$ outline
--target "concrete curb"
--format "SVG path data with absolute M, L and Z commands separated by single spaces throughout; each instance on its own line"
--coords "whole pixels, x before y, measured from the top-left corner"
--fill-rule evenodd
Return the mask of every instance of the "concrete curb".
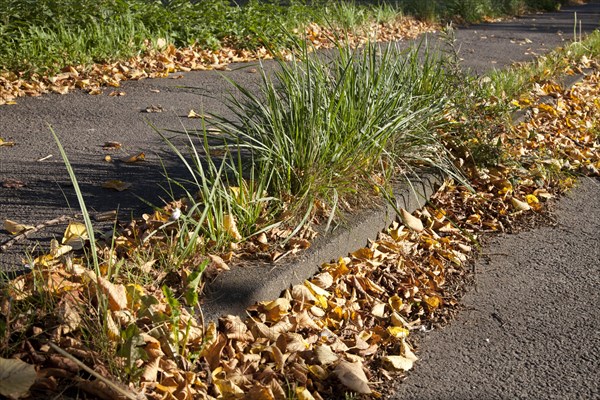
M 369 239 L 375 239 L 378 233 L 392 222 L 396 217 L 396 212 L 390 204 L 386 203 L 376 208 L 365 209 L 347 216 L 345 225 L 329 233 L 318 236 L 309 249 L 289 259 L 277 263 L 257 262 L 249 266 L 237 266 L 219 275 L 205 286 L 202 308 L 205 321 L 216 321 L 220 316 L 230 314 L 243 316 L 246 309 L 257 302 L 275 299 L 286 289 L 292 285 L 298 284 L 316 274 L 322 264 L 339 258 L 366 245 Z M 409 181 L 397 186 L 394 191 L 398 207 L 412 212 L 424 205 L 443 183 L 445 177 L 441 172 L 433 173 L 429 172 L 420 177 L 413 177 Z M 591 69 L 579 74 L 561 77 L 558 82 L 565 88 L 569 88 L 581 81 L 590 73 Z M 530 108 L 513 113 L 513 124 L 524 122 L 530 118 Z M 540 98 L 541 103 L 554 104 L 555 100 L 551 95 Z
M 345 224 L 329 233 L 317 236 L 310 248 L 293 257 L 276 263 L 256 262 L 249 266 L 235 266 L 229 271 L 223 272 L 205 286 L 202 310 L 205 321 L 216 321 L 220 316 L 230 314 L 243 316 L 246 308 L 260 301 L 264 301 L 278 298 L 283 291 L 292 285 L 298 284 L 316 274 L 322 264 L 339 258 L 366 245 L 369 239 L 375 239 L 380 231 L 389 225 L 397 217 L 393 206 L 386 202 L 375 207 L 344 216 Z M 444 182 L 444 174 L 440 172 L 428 172 L 419 177 L 415 177 L 404 183 L 397 186 L 394 191 L 398 206 L 411 212 L 423 206 Z

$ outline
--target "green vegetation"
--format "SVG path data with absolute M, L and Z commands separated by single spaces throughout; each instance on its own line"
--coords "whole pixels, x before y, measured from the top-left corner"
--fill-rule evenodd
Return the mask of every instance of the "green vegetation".
M 529 8 L 552 8 L 560 5 L 559 0 L 509 0 L 494 2 L 490 0 L 419 1 L 409 0 L 371 2 L 337 1 L 312 1 L 292 0 L 288 2 L 249 0 L 241 6 L 233 5 L 227 0 L 205 0 L 193 2 L 186 0 L 104 0 L 99 1 L 7 0 L 0 3 L 0 70 L 27 73 L 51 74 L 66 66 L 123 59 L 146 52 L 160 37 L 177 46 L 197 45 L 205 48 L 216 49 L 226 46 L 249 49 L 266 46 L 272 49 L 282 49 L 294 44 L 286 31 L 301 30 L 309 22 L 345 28 L 356 27 L 373 21 L 384 22 L 392 20 L 405 13 L 432 20 L 446 20 L 457 16 L 464 21 L 473 22 L 485 17 L 520 13 Z

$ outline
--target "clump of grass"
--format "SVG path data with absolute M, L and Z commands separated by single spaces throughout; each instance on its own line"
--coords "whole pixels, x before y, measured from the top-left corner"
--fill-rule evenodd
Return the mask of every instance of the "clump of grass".
M 170 147 L 185 167 L 190 177 L 187 181 L 179 181 L 169 178 L 170 185 L 183 189 L 185 202 L 185 211 L 177 222 L 179 226 L 177 235 L 169 249 L 170 264 L 177 267 L 199 253 L 227 250 L 230 243 L 239 241 L 277 224 L 272 215 L 278 207 L 278 198 L 267 195 L 267 189 L 271 178 L 270 174 L 257 175 L 254 167 L 246 168 L 238 145 L 225 142 L 216 146 L 209 143 L 209 134 L 204 124 L 202 129 L 195 132 L 183 131 L 187 141 L 187 151 L 179 148 L 161 132 L 156 130 Z M 171 189 L 171 196 L 175 198 Z
M 300 215 L 307 215 L 316 202 L 327 204 L 334 210 L 344 198 L 360 195 L 371 187 L 370 176 L 381 172 L 382 165 L 414 164 L 419 163 L 446 167 L 443 149 L 437 143 L 433 126 L 439 122 L 447 99 L 444 90 L 446 80 L 442 65 L 431 55 L 419 61 L 419 49 L 404 51 L 395 45 L 381 46 L 371 43 L 359 51 L 339 43 L 335 56 L 331 58 L 311 55 L 308 48 L 302 44 L 300 58 L 290 63 L 279 61 L 279 69 L 273 78 L 262 69 L 261 93 L 257 94 L 233 81 L 233 87 L 241 93 L 242 99 L 232 98 L 229 106 L 235 118 L 217 118 L 219 129 L 252 156 L 258 176 L 269 176 L 267 191 L 282 199 L 291 199 Z

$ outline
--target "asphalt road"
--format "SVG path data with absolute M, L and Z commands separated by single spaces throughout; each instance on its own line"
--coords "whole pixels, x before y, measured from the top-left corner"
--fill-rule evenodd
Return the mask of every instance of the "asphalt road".
M 162 199 L 169 199 L 163 164 L 169 176 L 179 179 L 188 177 L 175 157 L 150 124 L 160 129 L 193 130 L 200 128 L 198 120 L 185 118 L 190 110 L 227 115 L 226 99 L 231 89 L 224 76 L 252 87 L 259 79 L 259 74 L 252 73 L 255 64 L 230 65 L 232 70 L 223 72 L 205 71 L 173 74 L 171 78 L 126 82 L 118 90 L 126 92 L 125 96 L 110 97 L 108 88 L 103 95 L 93 96 L 77 91 L 68 95 L 49 94 L 40 97 L 19 99 L 17 105 L 0 107 L 0 137 L 17 142 L 15 147 L 0 147 L 0 180 L 17 179 L 27 184 L 21 188 L 0 188 L 0 220 L 9 219 L 32 225 L 78 212 L 78 206 L 64 166 L 50 132 L 49 124 L 60 137 L 76 173 L 89 209 L 100 212 L 118 209 L 123 217 L 138 216 L 151 208 L 139 199 L 162 206 Z M 566 9 L 558 13 L 528 16 L 497 24 L 487 24 L 458 29 L 456 33 L 457 45 L 465 67 L 477 73 L 531 59 L 572 39 L 575 9 L 583 32 L 589 32 L 597 26 L 600 13 L 600 3 L 596 0 L 586 6 Z M 0 253 L 0 264 L 5 270 L 22 265 L 20 256 L 34 241 L 25 241 L 11 247 L 10 252 Z M 104 162 L 104 157 L 108 152 L 115 159 L 145 152 L 146 162 L 134 164 Z M 61 237 L 64 226 L 46 227 L 31 238 L 45 243 L 54 236 Z M 132 184 L 129 190 L 117 192 L 101 188 L 102 183 L 113 178 Z M 118 141 L 124 146 L 117 152 L 103 151 L 103 144 L 108 141 Z M 159 113 L 144 112 L 148 107 L 160 105 L 164 111 Z M 0 230 L 0 244 L 11 238 L 6 231 Z M 274 62 L 264 62 L 266 69 L 274 68 Z M 168 134 L 178 141 L 182 134 Z
M 559 224 L 511 236 L 498 237 L 484 252 L 489 255 L 477 264 L 477 284 L 464 300 L 467 309 L 448 327 L 430 334 L 422 340 L 417 367 L 398 388 L 397 399 L 495 399 L 530 398 L 585 399 L 600 398 L 599 386 L 600 320 L 598 311 L 600 259 L 600 184 L 598 180 L 585 180 L 573 194 L 561 200 L 556 216 Z M 182 73 L 183 78 L 126 82 L 121 89 L 127 93 L 122 97 L 92 96 L 78 92 L 66 96 L 52 95 L 19 100 L 17 105 L 0 107 L 0 136 L 17 142 L 16 147 L 0 147 L 0 181 L 10 178 L 23 180 L 28 186 L 18 189 L 0 188 L 0 220 L 10 218 L 24 223 L 35 224 L 78 211 L 65 170 L 46 124 L 51 124 L 60 136 L 74 166 L 90 208 L 99 211 L 116 209 L 137 215 L 148 208 L 135 195 L 157 204 L 164 195 L 156 184 L 165 182 L 160 163 L 161 158 L 172 176 L 182 176 L 173 156 L 148 124 L 170 129 L 195 128 L 196 121 L 184 118 L 190 110 L 226 113 L 222 101 L 228 88 L 219 72 Z M 524 17 L 501 23 L 457 29 L 456 37 L 465 68 L 480 73 L 530 59 L 573 39 L 574 10 L 584 34 L 599 26 L 600 1 L 596 0 L 585 6 L 564 8 L 561 12 Z M 108 140 L 123 143 L 122 156 L 145 151 L 147 160 L 139 164 L 104 163 L 102 145 Z M 252 85 L 259 76 L 248 71 L 251 65 L 235 65 L 222 75 Z M 129 191 L 111 192 L 99 187 L 107 179 L 120 179 L 134 184 Z M 0 253 L 0 265 L 6 269 L 19 263 L 17 252 Z M 60 229 L 46 229 L 34 238 L 46 240 L 52 235 L 60 235 Z M 147 107 L 161 104 L 163 113 L 144 113 Z M 9 238 L 8 233 L 0 231 L 0 244 Z
M 463 299 L 465 310 L 448 326 L 427 334 L 420 344 L 419 361 L 403 383 L 398 385 L 394 399 L 410 400 L 523 399 L 600 399 L 600 290 L 600 179 L 583 179 L 579 187 L 559 201 L 555 215 L 556 224 L 513 235 L 498 236 L 483 251 L 484 255 L 476 265 L 476 284 Z

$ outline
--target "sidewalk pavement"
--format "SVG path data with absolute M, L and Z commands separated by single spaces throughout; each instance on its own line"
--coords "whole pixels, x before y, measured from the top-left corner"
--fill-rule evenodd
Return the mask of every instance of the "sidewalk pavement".
M 223 76 L 250 86 L 255 85 L 260 78 L 251 64 L 230 65 L 231 72 L 203 71 L 172 74 L 171 78 L 126 82 L 117 90 L 125 92 L 125 96 L 108 96 L 114 89 L 107 89 L 103 95 L 94 96 L 78 91 L 65 96 L 50 94 L 35 98 L 20 98 L 17 105 L 0 107 L 0 136 L 17 143 L 15 147 L 0 147 L 0 180 L 17 179 L 27 185 L 17 189 L 0 187 L 0 219 L 11 219 L 25 224 L 34 225 L 65 215 L 78 213 L 78 205 L 63 164 L 49 129 L 50 124 L 60 137 L 76 173 L 89 209 L 98 213 L 118 209 L 123 218 L 138 217 L 150 208 L 138 198 L 160 206 L 168 196 L 160 187 L 167 187 L 161 163 L 165 165 L 169 175 L 176 178 L 187 178 L 180 163 L 149 124 L 161 129 L 198 129 L 200 121 L 186 118 L 190 111 L 228 114 L 224 102 L 230 89 Z M 583 33 L 588 33 L 598 26 L 600 0 L 594 0 L 584 6 L 564 8 L 561 12 L 528 16 L 496 24 L 484 24 L 458 29 L 455 36 L 465 67 L 479 73 L 529 59 L 572 40 L 575 10 Z M 147 160 L 141 164 L 105 163 L 103 145 L 106 141 L 119 141 L 124 147 L 112 155 L 113 159 L 144 152 Z M 27 241 L 11 247 L 10 253 L 0 253 L 0 267 L 6 270 L 21 265 L 20 256 L 34 241 Z M 46 243 L 54 236 L 61 237 L 65 226 L 56 226 L 43 229 L 31 237 Z M 113 178 L 133 184 L 129 190 L 116 192 L 101 188 L 102 183 Z M 146 113 L 147 108 L 160 105 L 164 111 L 159 113 Z M 11 238 L 7 232 L 0 230 L 0 244 Z M 270 71 L 276 64 L 268 61 L 263 64 Z
M 600 312 L 597 305 L 600 301 L 600 179 L 582 179 L 579 187 L 559 201 L 555 215 L 556 224 L 513 235 L 497 236 L 483 251 L 483 255 L 476 265 L 475 284 L 463 299 L 464 309 L 449 326 L 426 334 L 420 344 L 420 360 L 402 383 L 398 382 L 394 399 L 418 400 L 571 399 L 600 399 Z
M 488 255 L 477 263 L 477 284 L 464 300 L 467 308 L 449 327 L 426 335 L 421 344 L 421 360 L 403 384 L 398 385 L 397 398 L 433 399 L 556 398 L 599 398 L 598 375 L 600 344 L 598 301 L 598 280 L 600 269 L 600 181 L 589 179 L 560 203 L 557 214 L 558 224 L 511 236 L 498 237 L 484 252 Z M 23 180 L 28 186 L 17 190 L 0 188 L 0 219 L 10 218 L 23 223 L 35 224 L 77 211 L 77 205 L 68 183 L 68 179 L 47 125 L 51 124 L 61 138 L 77 174 L 89 207 L 97 212 L 118 209 L 137 217 L 147 208 L 133 194 L 160 205 L 161 193 L 156 182 L 164 183 L 159 158 L 165 163 L 170 174 L 180 177 L 175 158 L 147 124 L 169 129 L 194 128 L 198 121 L 185 118 L 189 111 L 227 113 L 223 106 L 227 85 L 218 72 L 175 73 L 183 78 L 126 82 L 120 90 L 127 93 L 123 96 L 90 96 L 79 91 L 67 96 L 51 95 L 19 100 L 17 105 L 0 107 L 1 136 L 17 142 L 14 148 L 0 148 L 0 181 L 9 178 Z M 457 29 L 456 38 L 465 67 L 479 74 L 517 62 L 530 60 L 572 39 L 576 11 L 578 32 L 589 33 L 599 25 L 600 0 L 594 0 L 584 6 L 566 7 L 561 12 L 529 16 L 495 24 L 486 24 Z M 103 163 L 105 141 L 120 141 L 123 145 L 122 155 L 145 151 L 147 162 L 133 165 Z M 258 75 L 247 65 L 234 65 L 222 75 L 249 85 L 257 83 Z M 113 193 L 99 187 L 107 179 L 118 179 L 134 183 L 130 191 Z M 0 253 L 0 268 L 8 268 L 18 262 L 18 253 Z M 49 235 L 61 236 L 61 230 L 47 229 L 34 238 L 47 240 Z M 164 108 L 163 113 L 144 113 L 152 105 Z M 0 231 L 0 243 L 9 237 Z M 264 62 L 267 69 L 273 68 L 273 62 Z

